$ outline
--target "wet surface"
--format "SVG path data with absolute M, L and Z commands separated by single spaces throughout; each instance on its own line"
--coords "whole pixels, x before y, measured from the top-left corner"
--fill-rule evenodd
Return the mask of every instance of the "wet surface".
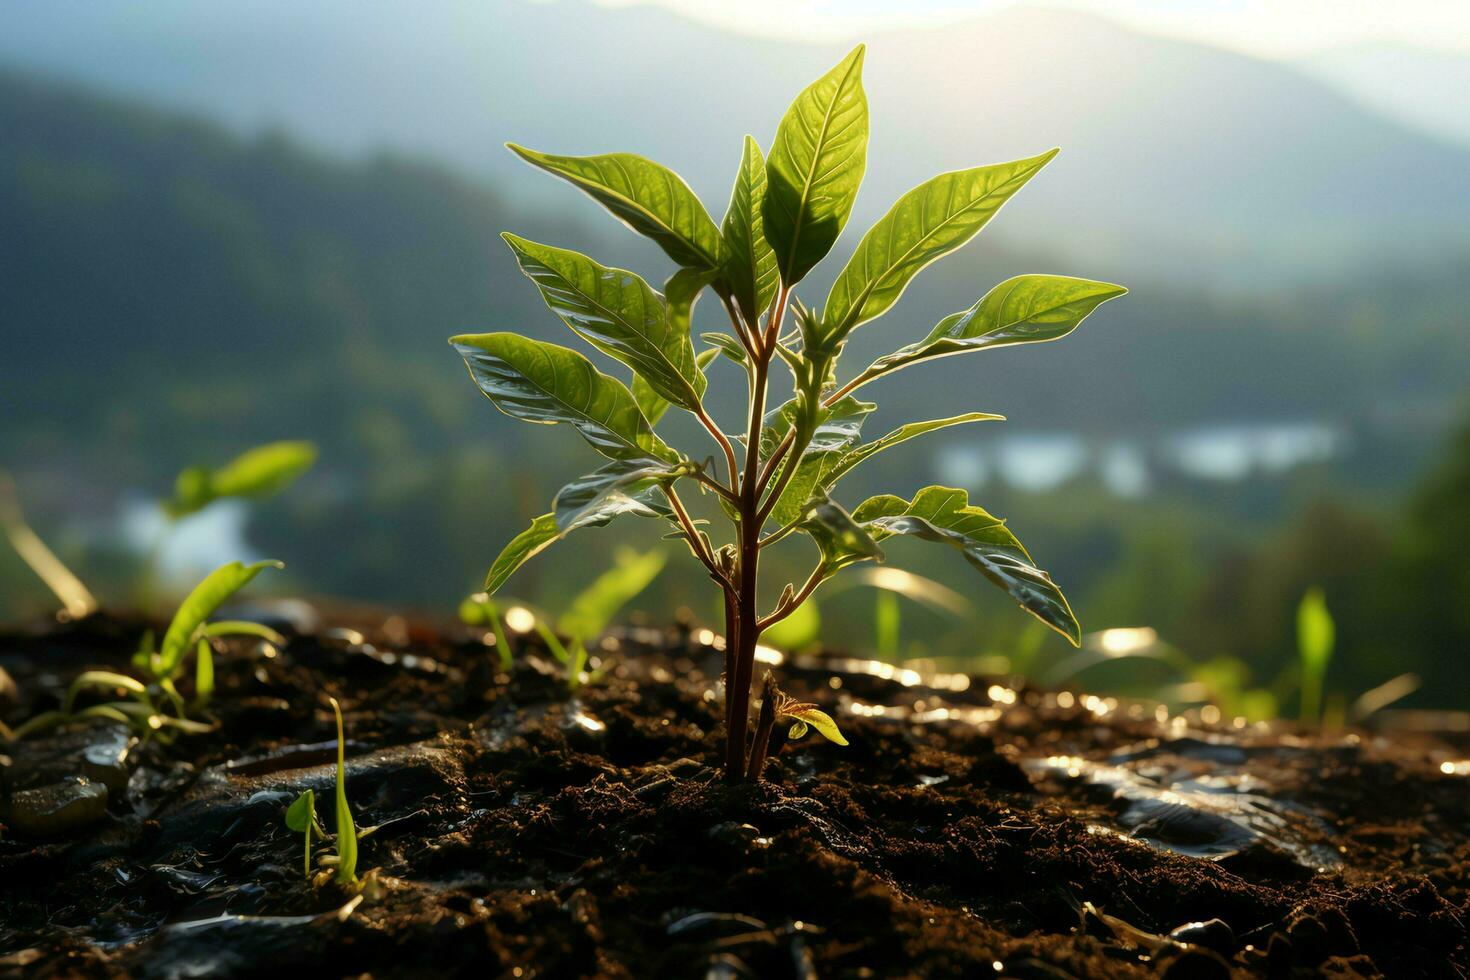
M 852 743 L 844 750 L 813 739 L 780 747 L 761 786 L 727 786 L 719 779 L 718 640 L 706 632 L 632 630 L 599 651 L 615 661 L 608 678 L 568 702 L 528 638 L 506 677 L 479 633 L 435 630 L 394 617 L 292 638 L 282 649 L 241 641 L 216 659 L 218 730 L 160 745 L 110 725 L 49 734 L 5 748 L 0 806 L 0 972 L 173 977 L 252 974 L 290 966 L 330 975 L 695 976 L 1183 976 L 1365 974 L 1460 976 L 1470 967 L 1470 742 L 1464 734 L 1425 731 L 1301 736 L 1226 719 L 1172 716 L 1153 706 L 847 658 L 763 656 L 790 689 L 831 709 Z M 123 665 L 143 624 L 103 618 L 42 634 L 0 636 L 0 664 L 17 683 L 8 722 L 52 706 L 84 667 Z M 348 792 L 362 832 L 360 870 L 373 869 L 360 893 L 336 885 L 326 864 L 302 874 L 302 840 L 283 825 L 285 807 L 308 787 L 330 827 L 336 742 L 327 697 L 340 698 L 347 714 Z

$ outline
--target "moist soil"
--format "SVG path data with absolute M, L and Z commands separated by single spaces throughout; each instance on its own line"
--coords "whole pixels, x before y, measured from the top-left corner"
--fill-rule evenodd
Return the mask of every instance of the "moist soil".
M 37 736 L 4 747 L 0 848 L 0 975 L 189 977 L 229 975 L 561 977 L 990 977 L 1465 976 L 1470 970 L 1470 750 L 1454 737 L 1355 731 L 1308 735 L 1072 693 L 1039 691 L 1009 680 L 901 670 L 853 658 L 802 656 L 773 667 L 785 690 L 829 709 L 852 744 L 839 748 L 814 735 L 781 747 L 758 785 L 721 781 L 720 641 L 704 630 L 630 628 L 603 641 L 604 676 L 568 700 L 556 667 L 531 638 L 513 638 L 514 667 L 506 673 L 483 632 L 359 613 L 295 631 L 280 649 L 251 639 L 220 644 L 212 732 L 135 743 L 110 724 Z M 57 705 L 72 677 L 87 667 L 125 668 L 146 624 L 138 619 L 97 617 L 1 634 L 0 716 L 11 724 Z M 325 828 L 333 829 L 335 731 L 329 696 L 345 708 L 348 794 L 360 828 L 360 888 L 342 886 L 316 861 L 333 853 L 331 841 L 313 844 L 313 876 L 303 873 L 303 839 L 283 824 L 287 804 L 311 787 Z M 60 815 L 24 813 L 28 791 L 54 784 L 85 798 Z

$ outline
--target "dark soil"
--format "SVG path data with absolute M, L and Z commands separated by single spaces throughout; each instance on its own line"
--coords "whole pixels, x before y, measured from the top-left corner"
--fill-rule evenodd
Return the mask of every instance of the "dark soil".
M 506 678 L 478 632 L 357 619 L 358 630 L 295 635 L 282 651 L 238 641 L 218 661 L 217 731 L 135 746 L 99 820 L 86 827 L 0 835 L 0 974 L 181 977 L 213 975 L 615 977 L 1465 976 L 1470 967 L 1470 798 L 1465 743 L 1359 732 L 1299 738 L 1278 731 L 1156 716 L 1154 709 L 955 676 L 905 674 L 865 662 L 803 658 L 776 668 L 784 687 L 831 709 L 852 744 L 842 749 L 811 736 L 780 751 L 760 785 L 725 785 L 711 766 L 720 756 L 718 652 L 690 631 L 632 631 L 612 646 L 613 671 L 570 704 L 529 640 Z M 12 724 L 54 704 L 81 668 L 125 665 L 143 624 L 96 616 L 80 624 L 0 636 L 0 663 L 17 683 L 2 716 Z M 314 787 L 323 823 L 332 828 L 334 730 L 329 695 L 346 709 L 349 795 L 360 825 L 381 827 L 361 843 L 360 871 L 372 869 L 359 902 L 324 869 L 304 878 L 301 838 L 284 827 L 283 810 L 302 788 Z M 5 750 L 5 796 L 68 777 L 81 749 L 115 734 L 105 729 L 30 738 Z

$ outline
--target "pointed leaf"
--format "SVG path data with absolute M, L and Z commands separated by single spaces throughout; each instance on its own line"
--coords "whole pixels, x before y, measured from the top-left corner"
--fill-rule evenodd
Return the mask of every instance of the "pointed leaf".
M 697 470 L 697 465 L 687 462 L 678 464 L 644 465 L 637 462 L 615 461 L 566 485 L 556 495 L 553 506 L 558 529 L 563 532 L 580 527 L 589 514 L 601 514 L 639 509 L 644 506 L 633 498 L 637 492 L 658 484 L 665 484 Z
M 651 425 L 655 425 L 666 413 L 671 404 L 655 391 L 640 375 L 634 374 L 630 389 L 640 410 Z M 696 366 L 702 373 L 718 355 L 718 351 L 706 349 L 695 356 Z
M 672 319 L 665 300 L 638 276 L 625 270 L 606 267 L 577 252 L 534 243 L 505 232 L 501 237 L 510 245 L 523 272 L 536 284 L 548 306 L 577 334 L 606 354 L 626 364 L 667 400 L 691 409 L 697 406 L 706 384 L 703 375 L 697 370 L 687 316 L 679 323 Z M 684 297 L 686 314 L 694 296 Z
M 170 677 L 174 675 L 194 638 L 196 632 L 221 604 L 266 568 L 284 568 L 283 562 L 268 560 L 247 565 L 237 562 L 228 563 L 212 572 L 194 588 L 179 607 L 163 639 L 159 655 L 159 677 Z
M 806 338 L 810 350 L 834 351 L 858 325 L 877 317 L 892 307 L 915 276 L 927 265 L 964 244 L 978 232 L 1010 197 L 1056 155 L 1056 149 L 1032 158 L 940 175 L 905 194 L 865 235 L 829 293 L 817 335 Z
M 839 64 L 798 95 L 781 121 L 767 161 L 767 186 L 763 211 L 764 232 L 774 252 L 783 283 L 789 288 L 799 282 L 830 250 L 848 219 L 864 172 L 869 131 L 868 108 L 860 80 L 864 49 L 860 44 Z
M 610 494 L 598 504 L 583 509 L 577 518 L 565 527 L 558 527 L 555 512 L 537 516 L 528 528 L 515 537 L 502 551 L 493 564 L 487 576 L 484 587 L 486 593 L 494 594 L 522 564 L 573 531 L 585 527 L 606 525 L 619 516 L 627 515 L 674 520 L 674 513 L 654 487 L 628 493 Z
M 910 503 L 891 495 L 869 498 L 852 515 L 880 542 L 893 534 L 911 535 L 951 545 L 961 551 L 969 563 L 993 583 L 1007 591 L 1023 608 L 1078 646 L 1081 631 L 1066 599 L 1047 573 L 1036 567 L 1018 540 L 1009 531 L 1002 520 L 969 503 L 965 490 L 934 486 L 920 491 Z
M 766 163 L 759 146 L 753 137 L 746 135 L 741 164 L 722 225 L 722 231 L 729 253 L 726 265 L 726 275 L 733 295 L 749 323 L 755 324 L 772 303 L 780 280 L 775 255 L 765 235 L 763 209 L 766 192 Z
M 1068 335 L 1102 303 L 1127 293 L 1127 288 L 1113 284 L 1053 275 L 1019 275 L 996 286 L 972 307 L 942 319 L 925 339 L 877 360 L 862 373 L 860 383 L 920 361 L 990 348 L 1055 340 Z
M 849 744 L 838 728 L 837 724 L 829 715 L 812 704 L 803 703 L 790 706 L 783 712 L 783 717 L 795 720 L 798 724 L 814 728 L 827 739 L 837 745 L 845 746 Z M 798 738 L 807 734 L 804 726 L 798 734 L 794 726 L 788 737 Z
M 978 412 L 973 412 L 947 418 L 906 424 L 876 440 L 862 445 L 845 453 L 826 473 L 824 486 L 830 487 L 849 471 L 867 459 L 893 446 L 923 434 L 950 426 L 978 421 L 995 421 L 1004 420 L 1003 416 Z
M 706 343 L 711 345 L 714 352 L 722 354 L 730 360 L 745 369 L 748 375 L 753 372 L 753 367 L 750 362 L 747 352 L 737 339 L 727 334 L 711 332 L 701 334 L 700 339 Z
M 727 252 L 719 231 L 703 205 L 682 178 L 664 166 L 634 154 L 618 153 L 582 157 L 547 154 L 508 143 L 507 147 L 529 163 L 569 181 L 597 201 L 629 227 L 657 242 L 676 263 L 687 267 L 720 269 Z
M 671 461 L 677 456 L 655 436 L 628 389 L 618 381 L 599 372 L 587 358 L 573 350 L 508 333 L 455 336 L 449 341 L 465 359 L 472 378 L 499 410 L 513 417 L 541 424 L 567 423 L 573 426 L 596 450 L 612 459 Z

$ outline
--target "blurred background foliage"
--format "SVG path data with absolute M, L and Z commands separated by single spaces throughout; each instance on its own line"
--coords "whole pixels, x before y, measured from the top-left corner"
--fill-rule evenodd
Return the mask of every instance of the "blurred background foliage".
M 718 215 L 746 124 L 765 142 L 788 98 L 841 47 L 734 35 L 657 8 L 497 2 L 437 18 L 373 73 L 394 24 L 326 3 L 304 21 L 273 5 L 122 5 L 102 16 L 37 8 L 18 14 L 0 49 L 0 453 L 32 525 L 106 603 L 125 604 L 165 520 L 160 508 L 185 465 L 219 466 L 259 442 L 310 439 L 321 459 L 285 493 L 256 504 L 223 501 L 171 531 L 160 569 L 177 586 L 225 559 L 286 558 L 278 589 L 453 614 L 501 546 L 591 461 L 576 437 L 524 431 L 477 395 L 443 339 L 455 332 L 504 328 L 567 342 L 496 236 L 506 228 L 656 275 L 656 255 L 572 195 L 499 158 L 504 138 L 565 152 L 642 151 L 685 172 Z M 871 392 L 883 407 L 869 429 L 971 409 L 1006 413 L 1010 422 L 941 433 L 873 461 L 850 480 L 849 498 L 946 482 L 1006 519 L 1069 594 L 1086 630 L 1148 627 L 1154 656 L 1090 661 L 1075 677 L 1096 688 L 1215 699 L 1227 711 L 1294 714 L 1299 702 L 1297 615 L 1303 595 L 1320 587 L 1337 628 L 1325 687 L 1339 704 L 1408 671 L 1424 680 L 1408 704 L 1470 708 L 1470 333 L 1470 145 L 1331 86 L 1318 71 L 1133 31 L 1095 17 L 1023 9 L 934 30 L 911 27 L 873 37 L 874 151 L 848 250 L 880 201 L 930 173 L 1064 145 L 1068 151 L 967 250 L 926 272 L 890 319 L 853 342 L 853 362 L 910 340 L 1012 273 L 1049 271 L 1125 282 L 1133 291 L 1058 345 L 907 372 Z M 897 563 L 960 593 L 961 605 L 919 601 L 892 582 L 825 590 L 783 640 L 1058 679 L 1074 653 L 978 586 L 944 552 L 898 544 Z M 510 591 L 558 611 L 628 544 L 649 547 L 636 526 L 599 531 L 527 565 Z M 704 624 L 720 619 L 708 581 L 681 564 L 632 602 L 655 621 L 683 606 Z M 52 610 L 46 589 L 9 553 L 0 556 L 0 617 L 10 622 Z M 954 80 L 943 103 L 903 117 L 925 78 L 900 80 L 895 66 Z M 728 365 L 714 369 L 712 402 L 730 430 L 741 377 Z M 652 35 L 667 58 L 632 68 L 608 52 Z M 1049 62 L 1045 81 L 1024 60 L 1049 37 L 1086 56 Z M 963 44 L 980 36 L 999 58 L 981 79 Z M 737 93 L 731 65 L 773 67 Z M 772 568 L 798 575 L 801 553 L 778 551 Z M 697 311 L 695 330 L 720 328 L 712 304 Z M 698 434 L 671 416 L 672 435 L 698 447 Z M 616 71 L 600 101 L 581 96 Z M 456 31 L 479 40 L 445 54 Z

